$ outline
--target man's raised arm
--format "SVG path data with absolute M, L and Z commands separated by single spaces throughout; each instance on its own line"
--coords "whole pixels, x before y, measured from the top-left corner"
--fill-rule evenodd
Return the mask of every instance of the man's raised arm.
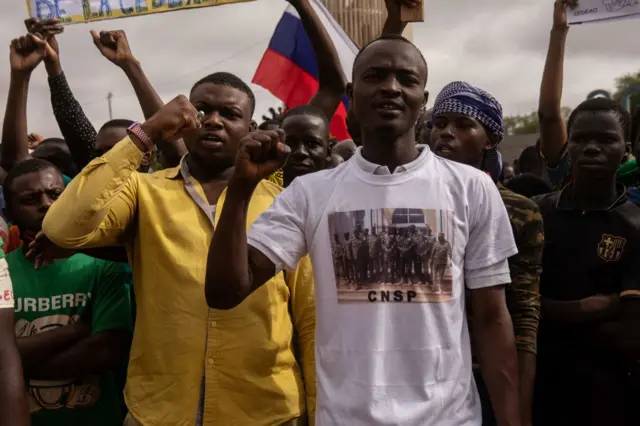
M 180 132 L 199 127 L 197 111 L 185 96 L 178 96 L 144 123 L 135 127 L 130 136 L 124 139 L 103 156 L 95 159 L 76 176 L 56 202 L 49 209 L 43 223 L 43 233 L 57 246 L 68 249 L 80 249 L 119 245 L 121 236 L 135 216 L 137 209 L 137 169 L 141 163 L 144 153 L 152 150 L 157 140 L 174 140 L 180 137 Z
M 205 293 L 208 305 L 215 309 L 230 309 L 238 305 L 254 291 L 275 275 L 282 267 L 282 263 L 295 266 L 298 260 L 288 261 L 296 256 L 289 256 L 276 244 L 269 248 L 263 246 L 272 244 L 255 244 L 249 245 L 247 233 L 247 212 L 253 192 L 261 180 L 269 176 L 284 165 L 290 151 L 284 141 L 284 131 L 259 131 L 249 134 L 242 142 L 233 177 L 229 181 L 226 198 L 211 244 L 208 257 L 205 287 Z M 287 203 L 286 189 L 273 205 L 253 224 L 259 228 L 278 216 L 278 204 Z M 285 221 L 273 222 L 274 227 L 299 235 L 300 231 L 294 223 Z M 295 246 L 295 242 L 290 243 Z

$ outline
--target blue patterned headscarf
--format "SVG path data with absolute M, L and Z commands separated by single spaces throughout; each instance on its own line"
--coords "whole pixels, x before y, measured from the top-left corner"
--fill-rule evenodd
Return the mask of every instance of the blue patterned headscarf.
M 433 109 L 433 117 L 446 113 L 456 113 L 468 116 L 475 119 L 485 127 L 486 131 L 497 136 L 500 143 L 504 136 L 504 127 L 502 106 L 494 97 L 485 91 L 464 82 L 453 82 L 446 86 L 437 97 Z M 494 181 L 498 180 L 503 168 L 502 158 L 495 145 L 493 148 L 485 152 L 483 160 L 482 169 L 491 175 Z
M 488 132 L 492 133 L 498 136 L 499 140 L 502 140 L 504 136 L 504 127 L 502 106 L 495 98 L 485 91 L 464 82 L 454 82 L 447 85 L 436 98 L 433 110 L 433 115 L 437 116 L 444 113 L 459 113 L 474 118 L 484 126 Z

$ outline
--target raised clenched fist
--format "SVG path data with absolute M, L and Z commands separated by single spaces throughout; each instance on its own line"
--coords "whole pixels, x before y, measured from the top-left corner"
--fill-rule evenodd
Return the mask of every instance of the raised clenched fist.
M 142 129 L 154 142 L 163 141 L 172 141 L 181 138 L 184 133 L 198 129 L 200 126 L 200 122 L 197 117 L 198 112 L 188 99 L 183 95 L 179 95 L 168 103 L 148 120 L 141 125 Z
M 250 184 L 256 184 L 261 180 L 267 178 L 281 168 L 286 162 L 290 153 L 290 149 L 285 143 L 285 133 L 280 129 L 275 130 L 263 131 L 257 131 L 249 133 L 241 142 L 241 146 L 238 153 L 234 175 L 234 179 Z

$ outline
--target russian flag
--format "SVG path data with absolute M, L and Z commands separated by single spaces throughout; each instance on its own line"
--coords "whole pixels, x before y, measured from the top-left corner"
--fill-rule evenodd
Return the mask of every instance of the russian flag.
M 289 108 L 307 104 L 318 89 L 318 69 L 314 51 L 297 12 L 293 6 L 289 5 L 286 9 L 276 28 L 269 45 L 254 75 L 252 82 L 265 88 L 284 103 Z M 344 74 L 350 79 L 354 60 L 358 52 L 358 48 L 343 30 L 323 4 L 318 0 L 311 0 L 311 4 L 330 37 L 339 55 Z M 330 128 L 331 135 L 340 141 L 349 138 L 345 122 L 348 105 L 346 95 L 331 121 Z

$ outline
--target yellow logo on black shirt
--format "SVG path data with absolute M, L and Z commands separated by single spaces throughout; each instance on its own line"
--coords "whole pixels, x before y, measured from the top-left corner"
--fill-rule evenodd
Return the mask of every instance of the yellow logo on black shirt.
M 597 252 L 599 257 L 608 262 L 613 262 L 619 260 L 622 256 L 624 247 L 626 243 L 626 239 L 621 237 L 617 237 L 609 234 L 603 234 L 600 242 L 598 245 Z

